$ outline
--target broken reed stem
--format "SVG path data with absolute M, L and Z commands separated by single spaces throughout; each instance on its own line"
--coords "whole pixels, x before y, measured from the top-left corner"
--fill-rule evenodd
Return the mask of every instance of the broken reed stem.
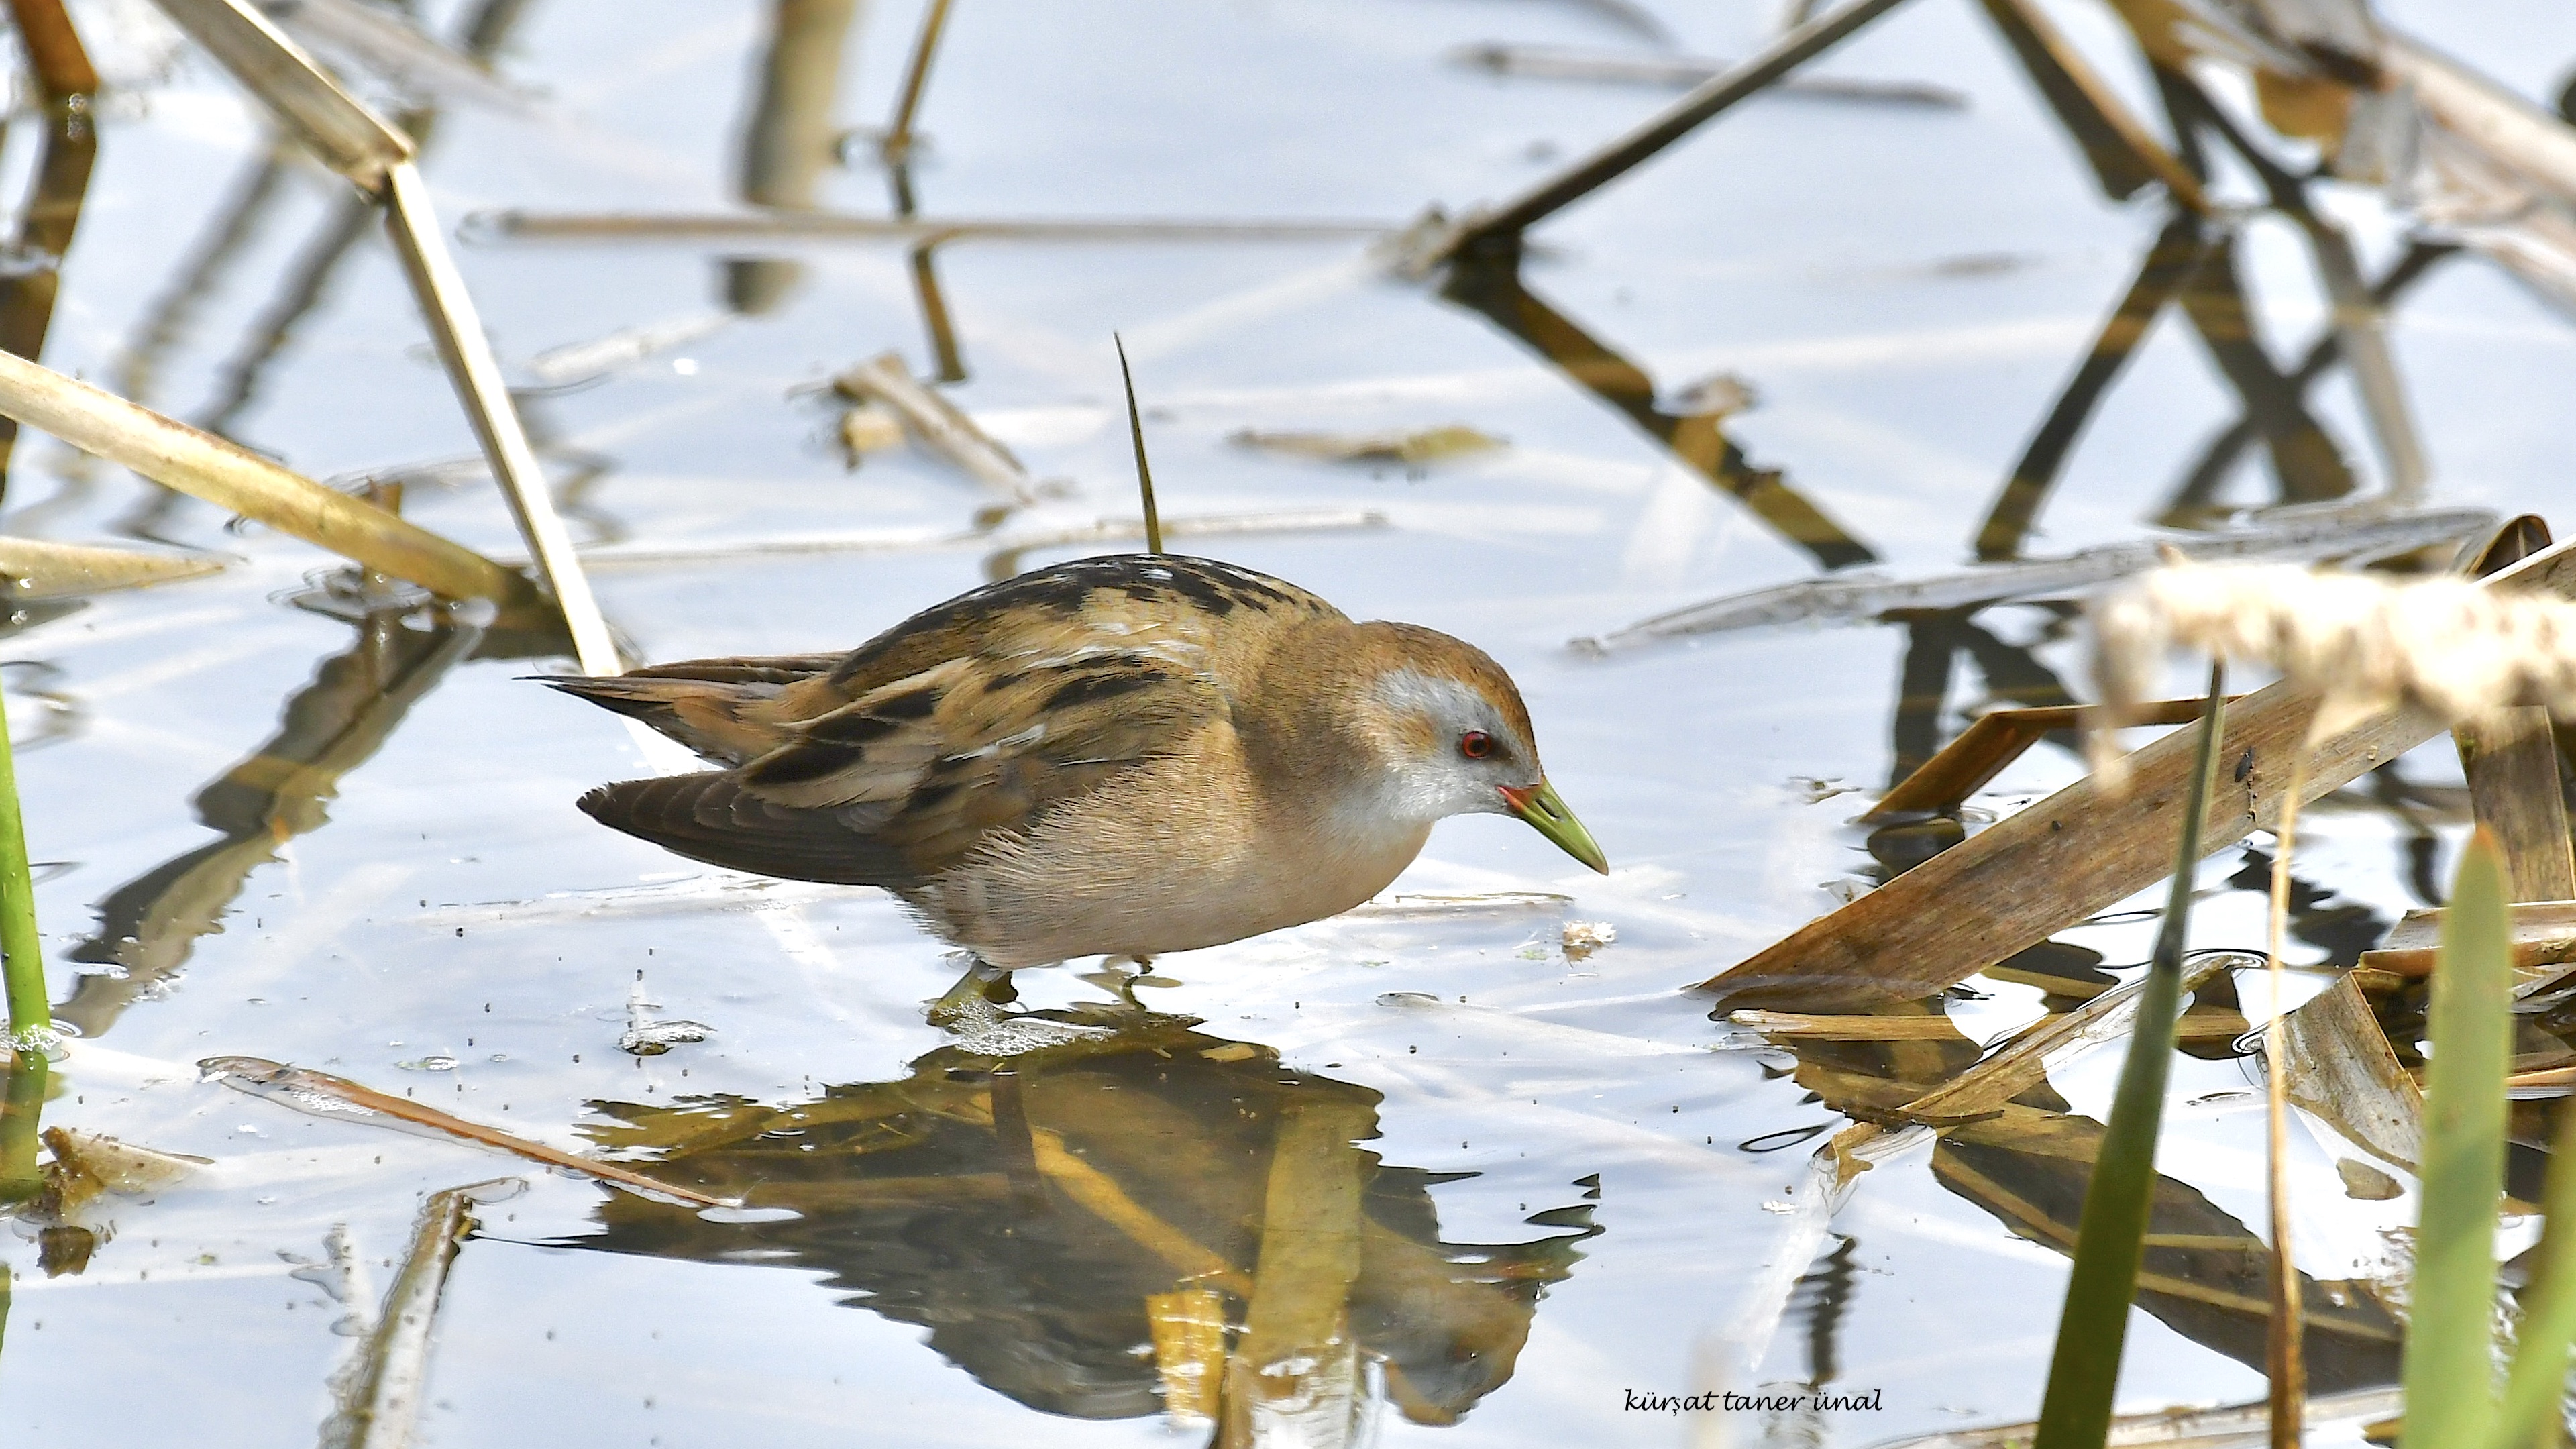
M 8 6 L 31 67 L 48 99 L 58 102 L 74 95 L 92 95 L 99 89 L 100 81 L 61 0 L 8 0 Z
M 308 479 L 247 450 L 26 359 L 0 351 L 0 414 L 88 453 L 128 468 L 148 479 L 269 526 L 446 598 L 488 598 L 508 605 L 534 598 L 533 586 L 517 573 L 407 521 Z
M 2267 1352 L 2271 1449 L 2300 1449 L 2306 1388 L 2303 1348 L 2303 1310 L 2292 1253 L 2288 1168 L 2287 1037 L 2283 1002 L 2285 940 L 2297 816 L 2306 772 L 2306 753 L 2294 751 L 2281 817 L 2275 831 L 2276 851 L 2270 887 L 2267 977 L 2271 994 L 2271 1014 L 2266 1024 L 2268 1208 L 2272 1266 L 2272 1310 L 2268 1323 Z
M 13 1050 L 40 1053 L 51 1044 L 52 1022 L 32 893 L 32 881 L 4 705 L 0 703 L 0 975 L 5 975 L 10 1045 Z
M 2131 1042 L 2082 1208 L 2072 1270 L 2032 1449 L 2100 1449 L 2108 1432 L 2121 1357 L 2152 1209 L 2155 1151 L 2170 1071 L 2181 996 L 2185 935 L 2225 717 L 2224 657 L 2213 657 L 2197 747 L 2165 911 L 2139 1001 Z
M 1560 170 L 1508 202 L 1480 215 L 1471 213 L 1442 254 L 1445 260 L 1501 239 L 1517 239 L 1522 232 L 1619 177 L 1727 109 L 1762 90 L 1895 7 L 1903 0 L 1853 0 L 1842 8 L 1802 24 L 1722 74 L 1706 82 L 1622 136 Z
M 411 139 L 343 90 L 319 64 L 245 0 L 160 0 L 162 9 L 210 53 L 323 163 L 345 176 L 383 208 L 391 239 L 449 379 L 535 563 L 563 617 L 578 663 L 588 674 L 612 675 L 623 671 L 612 633 L 601 615 L 546 484 L 413 161 L 417 149 Z M 397 568 L 382 570 L 455 598 L 489 591 L 445 587 Z
M 914 142 L 914 123 L 949 12 L 951 0 L 932 0 L 908 63 L 899 98 L 881 146 L 882 154 L 889 165 L 907 165 Z
M 536 566 L 561 613 L 580 669 L 592 675 L 616 675 L 625 667 L 553 500 L 547 479 L 522 426 L 465 284 L 448 250 L 418 171 L 408 160 L 387 167 L 381 198 L 389 233 L 453 389 Z
M 1123 346 L 1123 339 L 1113 332 L 1113 342 L 1118 352 L 1131 428 L 1131 435 L 1138 477 L 1148 552 L 1159 554 L 1164 552 L 1158 512 L 1149 469 L 1139 410 L 1133 385 L 1132 374 Z
M 381 192 L 388 168 L 414 156 L 412 141 L 350 95 L 264 14 L 242 0 L 158 0 L 159 9 L 219 62 L 323 163 L 372 195 Z
M 345 1411 L 348 1449 L 404 1449 L 411 1444 L 425 1389 L 438 1307 L 448 1278 L 463 1241 L 473 1225 L 469 1210 L 475 1186 L 438 1192 L 425 1201 L 410 1246 L 365 1350 Z

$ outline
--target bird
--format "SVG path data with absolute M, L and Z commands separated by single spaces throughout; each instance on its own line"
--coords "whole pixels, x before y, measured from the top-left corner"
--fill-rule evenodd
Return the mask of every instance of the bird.
M 599 786 L 576 802 L 595 821 L 706 864 L 804 881 L 885 887 L 933 934 L 971 954 L 966 975 L 932 1008 L 934 1020 L 972 1000 L 1011 1001 L 1010 972 L 1094 955 L 1135 960 L 1222 944 L 1341 913 L 1376 896 L 1414 860 L 1438 819 L 1475 812 L 1514 815 L 1589 868 L 1607 874 L 1606 856 L 1545 776 L 1525 702 L 1508 674 L 1480 648 L 1421 625 L 1354 620 L 1306 589 L 1231 563 L 1154 552 L 1089 558 L 1038 568 L 923 610 L 846 653 L 688 660 L 607 676 L 535 676 L 548 685 L 643 722 L 721 768 Z

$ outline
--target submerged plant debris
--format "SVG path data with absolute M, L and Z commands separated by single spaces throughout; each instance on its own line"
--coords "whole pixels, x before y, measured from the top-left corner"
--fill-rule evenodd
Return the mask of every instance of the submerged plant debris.
M 2555 117 L 2576 21 L 2500 7 L 1687 6 L 1655 0 L 1275 7 L 319 0 L 274 8 L 254 93 L 200 41 L 249 11 L 174 1 L 28 0 L 0 157 L 0 625 L 61 1055 L 13 1060 L 0 1122 L 0 1439 L 57 1445 L 835 1443 L 1136 1445 L 2009 1444 L 2028 1432 L 2169 863 L 2197 677 L 2149 673 L 2125 799 L 2084 779 L 2085 600 L 2161 554 L 2490 579 L 2565 598 L 2546 526 L 2576 527 L 2563 393 L 2576 363 L 2576 133 Z M 1131 969 L 1034 971 L 955 1034 L 922 1020 L 957 968 L 882 894 L 730 876 L 593 827 L 571 803 L 595 781 L 669 768 L 619 723 L 523 678 L 620 661 L 826 655 L 984 581 L 1144 541 L 1112 333 L 1132 356 L 1168 544 L 1293 579 L 1358 618 L 1414 619 L 1478 643 L 1521 682 L 1553 772 L 1620 867 L 1599 878 L 1478 817 L 1447 822 L 1385 897 L 1340 917 Z M 2351 1442 L 2395 1404 L 2422 1150 L 2430 940 L 2469 823 L 2504 835 L 2516 889 L 2507 1194 L 2530 1206 L 2576 1076 L 2576 875 L 2547 724 L 2511 712 L 2449 737 L 2403 710 L 2311 742 L 2312 697 L 2250 677 L 2229 707 L 2117 1422 L 2184 1442 L 2259 1434 L 2273 1284 L 2261 1177 L 2265 1073 L 2299 1109 L 2292 1167 L 2312 1430 Z M 2257 970 L 2275 822 L 2296 748 L 2308 756 L 2282 1000 Z M 64 1392 L 148 1362 L 157 1393 Z

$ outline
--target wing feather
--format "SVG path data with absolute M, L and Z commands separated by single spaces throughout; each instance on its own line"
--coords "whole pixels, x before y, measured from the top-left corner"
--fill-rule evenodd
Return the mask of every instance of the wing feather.
M 883 815 L 871 838 L 901 850 L 911 873 L 926 879 L 997 833 L 1022 833 L 1048 812 L 1136 766 L 1186 748 L 1196 733 L 1226 725 L 1226 701 L 1211 679 L 1165 641 L 1151 648 L 1085 648 L 1078 653 L 1004 661 L 959 659 L 887 685 L 802 726 L 795 740 L 748 764 L 741 772 L 746 792 L 786 809 Z

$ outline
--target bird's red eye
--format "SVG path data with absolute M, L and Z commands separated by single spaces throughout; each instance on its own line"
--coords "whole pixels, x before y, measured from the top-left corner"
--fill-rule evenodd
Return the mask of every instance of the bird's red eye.
M 1459 751 L 1465 757 L 1471 759 L 1481 759 L 1493 754 L 1496 743 L 1488 733 L 1481 731 L 1468 731 L 1459 738 Z

